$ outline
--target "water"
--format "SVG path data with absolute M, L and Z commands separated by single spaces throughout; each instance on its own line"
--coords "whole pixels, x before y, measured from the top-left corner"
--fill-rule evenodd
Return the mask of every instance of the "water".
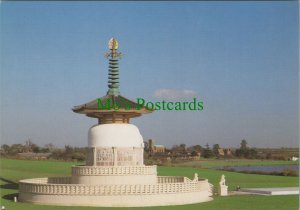
M 221 169 L 229 170 L 233 170 L 237 172 L 253 172 L 253 171 L 257 172 L 261 172 L 270 173 L 275 172 L 279 173 L 286 169 L 291 169 L 295 170 L 299 175 L 299 165 L 261 165 L 259 166 L 240 166 L 222 167 Z

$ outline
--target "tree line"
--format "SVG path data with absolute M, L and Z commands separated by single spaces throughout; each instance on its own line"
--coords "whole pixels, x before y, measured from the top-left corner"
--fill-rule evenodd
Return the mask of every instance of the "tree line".
M 189 157 L 193 157 L 200 156 L 203 158 L 219 158 L 224 157 L 253 158 L 258 158 L 258 153 L 256 149 L 254 148 L 249 147 L 247 142 L 245 139 L 241 139 L 240 147 L 236 149 L 225 148 L 221 148 L 219 144 L 213 144 L 212 148 L 208 143 L 204 146 L 199 145 L 195 145 L 187 147 L 186 144 L 181 144 L 172 146 L 169 150 L 167 147 L 164 153 L 165 154 L 160 153 L 154 154 L 156 153 L 151 153 L 149 146 L 147 142 L 145 142 L 145 151 L 148 156 L 162 156 L 166 155 L 172 157 L 172 158 Z
M 35 159 L 37 156 L 39 160 L 40 159 L 44 157 L 46 157 L 43 159 L 51 159 L 71 161 L 73 160 L 78 161 L 85 161 L 86 156 L 88 148 L 86 147 L 73 147 L 69 145 L 65 145 L 65 147 L 63 148 L 58 148 L 54 146 L 54 145 L 50 143 L 43 146 L 43 147 L 39 146 L 31 141 L 32 140 L 28 140 L 23 144 L 15 144 L 9 145 L 5 144 L 1 145 L 1 157 L 16 158 Z M 29 154 L 27 153 L 32 154 L 27 156 L 23 156 L 23 154 Z
M 240 145 L 240 147 L 230 152 L 230 154 L 221 154 L 219 149 L 221 149 L 219 144 L 213 144 L 212 149 L 207 143 L 205 146 L 197 145 L 190 146 L 188 147 L 184 144 L 174 145 L 172 148 L 166 149 L 164 153 L 156 154 L 151 154 L 147 142 L 145 142 L 145 158 L 158 156 L 160 157 L 181 158 L 192 157 L 211 158 L 231 157 L 246 158 L 259 158 L 256 148 L 250 148 L 247 143 L 246 139 L 242 139 Z M 1 157 L 21 158 L 23 153 L 31 153 L 31 156 L 25 156 L 28 158 L 34 158 L 36 154 L 44 154 L 46 159 L 66 160 L 70 160 L 85 161 L 86 155 L 89 147 L 74 147 L 67 145 L 63 148 L 58 148 L 50 143 L 43 146 L 39 146 L 31 141 L 32 140 L 28 140 L 23 144 L 15 144 L 9 145 L 5 144 L 1 145 Z M 38 156 L 43 158 L 43 155 Z

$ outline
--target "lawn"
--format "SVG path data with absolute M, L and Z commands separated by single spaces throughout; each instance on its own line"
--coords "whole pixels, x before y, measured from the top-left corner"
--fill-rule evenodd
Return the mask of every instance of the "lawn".
M 227 160 L 221 159 L 208 159 L 206 160 L 194 161 L 184 162 L 176 164 L 174 165 L 177 166 L 187 166 L 201 168 L 210 168 L 221 167 L 232 166 L 249 165 L 247 166 L 254 165 L 282 165 L 299 164 L 299 162 L 298 161 L 294 161 L 274 160 L 259 160 L 255 159 L 251 160 L 247 159 L 225 159 Z
M 21 179 L 28 178 L 52 176 L 70 176 L 70 167 L 76 163 L 70 162 L 48 161 L 34 161 L 18 160 L 0 159 L 1 169 L 0 173 L 1 195 L 1 205 L 6 206 L 6 209 L 21 210 L 69 210 L 67 209 L 81 210 L 96 209 L 92 207 L 70 207 L 48 206 L 42 206 L 23 203 L 14 203 L 11 199 L 15 196 L 18 191 L 17 181 Z M 223 163 L 220 161 L 215 162 L 217 163 L 209 162 L 205 168 L 194 168 L 190 166 L 182 167 L 158 167 L 158 175 L 172 175 L 193 177 L 194 173 L 198 173 L 200 177 L 208 178 L 210 182 L 216 186 L 220 178 L 221 174 L 225 174 L 227 184 L 229 185 L 229 189 L 232 190 L 238 185 L 242 187 L 293 187 L 298 186 L 298 177 L 290 177 L 263 175 L 246 174 L 213 170 L 207 168 Z M 214 200 L 210 202 L 191 205 L 162 207 L 149 207 L 143 209 L 203 209 L 207 210 L 211 209 L 238 210 L 248 209 L 265 210 L 287 210 L 285 209 L 294 210 L 298 209 L 298 195 L 280 196 L 269 196 L 247 195 L 242 195 L 240 196 L 230 196 L 224 197 L 214 196 Z M 119 208 L 101 208 L 97 207 L 97 209 L 117 209 Z M 247 161 L 245 159 L 243 164 L 248 165 Z M 139 208 L 128 208 L 131 209 L 141 209 Z M 267 161 L 263 163 L 267 165 Z

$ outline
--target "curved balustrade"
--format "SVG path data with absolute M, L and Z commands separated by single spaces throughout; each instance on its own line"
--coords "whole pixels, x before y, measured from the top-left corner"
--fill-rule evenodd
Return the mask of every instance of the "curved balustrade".
M 71 184 L 71 177 L 48 177 L 46 178 L 37 178 L 21 180 L 19 181 L 20 185 L 21 183 L 36 184 Z
M 175 182 L 177 178 L 177 182 L 173 183 L 169 182 L 171 177 L 159 177 L 160 183 L 154 184 L 135 184 L 113 185 L 93 185 L 73 184 L 69 184 L 70 178 L 68 177 L 63 177 L 59 178 L 51 178 L 51 180 L 47 178 L 43 178 L 22 180 L 19 183 L 20 193 L 50 194 L 61 195 L 115 195 L 148 194 L 157 194 L 174 193 L 193 192 L 206 191 L 211 188 L 207 180 L 197 181 L 186 179 L 182 177 L 175 177 Z M 62 184 L 63 180 L 68 183 Z M 180 182 L 179 178 L 182 178 Z
M 157 171 L 157 167 L 155 166 L 116 166 L 118 167 L 110 166 L 97 167 L 89 166 L 73 166 L 72 169 L 72 175 L 75 176 L 82 176 L 109 175 L 156 175 Z

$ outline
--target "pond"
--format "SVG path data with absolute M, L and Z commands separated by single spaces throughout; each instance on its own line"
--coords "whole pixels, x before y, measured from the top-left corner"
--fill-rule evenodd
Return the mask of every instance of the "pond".
M 263 173 L 280 173 L 287 169 L 291 169 L 294 170 L 299 176 L 299 165 L 260 165 L 256 166 L 238 166 L 222 167 L 217 169 L 232 171 L 240 172 L 244 172 Z

